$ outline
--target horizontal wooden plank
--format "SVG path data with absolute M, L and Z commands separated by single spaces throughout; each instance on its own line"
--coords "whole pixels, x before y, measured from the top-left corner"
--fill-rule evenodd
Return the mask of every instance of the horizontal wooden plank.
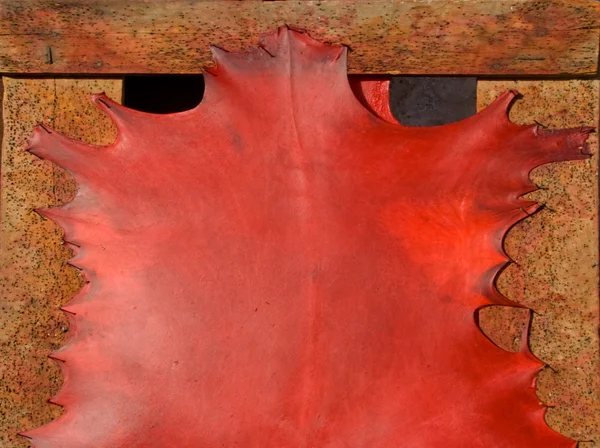
M 240 50 L 256 43 L 260 35 L 284 24 L 308 30 L 317 39 L 350 46 L 349 73 L 521 75 L 593 74 L 597 71 L 599 35 L 599 4 L 593 0 L 437 0 L 396 1 L 392 0 L 312 1 L 205 1 L 175 0 L 150 1 L 138 0 L 0 0 L 0 73 L 198 73 L 212 62 L 208 44 L 213 44 L 229 50 Z

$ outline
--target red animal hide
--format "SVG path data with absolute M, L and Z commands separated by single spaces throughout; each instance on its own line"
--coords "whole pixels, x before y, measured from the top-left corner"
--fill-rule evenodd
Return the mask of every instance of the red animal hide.
M 518 197 L 535 188 L 527 175 L 532 168 L 548 162 L 587 158 L 584 141 L 591 128 L 554 131 L 510 123 L 506 112 L 516 93 L 506 93 L 484 111 L 458 123 L 432 128 L 411 128 L 392 123 L 376 85 L 356 89 L 372 112 L 358 102 L 347 81 L 345 48 L 318 43 L 305 35 L 285 28 L 265 39 L 263 46 L 238 55 L 214 49 L 217 68 L 206 76 L 206 96 L 198 108 L 177 114 L 155 115 L 127 109 L 99 94 L 93 100 L 115 121 L 120 134 L 110 147 L 93 147 L 37 127 L 29 150 L 68 169 L 80 184 L 75 199 L 63 207 L 39 211 L 60 225 L 75 255 L 71 262 L 83 270 L 90 281 L 65 309 L 70 315 L 74 335 L 67 346 L 53 355 L 64 369 L 64 387 L 53 400 L 67 409 L 61 419 L 26 434 L 40 448 L 188 447 L 193 448 L 357 448 L 574 447 L 575 443 L 548 428 L 533 382 L 542 365 L 524 345 L 520 353 L 503 352 L 483 335 L 476 322 L 477 310 L 488 305 L 512 305 L 494 288 L 495 277 L 508 260 L 501 243 L 508 228 L 538 207 Z

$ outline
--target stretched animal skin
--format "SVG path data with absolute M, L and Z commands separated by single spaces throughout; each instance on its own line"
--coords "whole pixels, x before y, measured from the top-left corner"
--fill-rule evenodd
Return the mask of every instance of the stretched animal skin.
M 120 133 L 114 145 L 99 148 L 70 140 L 47 128 L 36 128 L 28 150 L 71 171 L 79 186 L 74 200 L 62 207 L 38 211 L 64 228 L 65 240 L 75 253 L 71 263 L 83 270 L 90 283 L 65 307 L 74 334 L 67 346 L 52 355 L 63 368 L 64 386 L 52 401 L 66 408 L 60 419 L 25 434 L 37 448 L 185 447 L 194 448 L 356 448 L 575 447 L 575 442 L 551 430 L 544 421 L 545 409 L 535 394 L 535 377 L 542 365 L 524 344 L 520 353 L 504 352 L 484 336 L 477 324 L 477 310 L 490 305 L 512 305 L 494 286 L 495 277 L 508 260 L 501 245 L 507 229 L 539 207 L 519 197 L 535 188 L 527 175 L 532 168 L 550 162 L 587 158 L 585 143 L 589 128 L 554 131 L 512 124 L 506 114 L 515 92 L 505 93 L 483 112 L 457 123 L 433 128 L 404 127 L 387 116 L 376 84 L 359 86 L 365 107 L 353 93 L 346 75 L 346 48 L 321 44 L 304 34 L 283 28 L 264 39 L 261 46 L 240 55 L 214 49 L 217 68 L 206 76 L 206 96 L 198 108 L 177 114 L 153 115 L 128 109 L 99 94 L 92 100 L 113 119 Z

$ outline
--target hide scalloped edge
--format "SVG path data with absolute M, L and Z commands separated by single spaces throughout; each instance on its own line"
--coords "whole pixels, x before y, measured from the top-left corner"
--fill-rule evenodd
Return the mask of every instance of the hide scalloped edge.
M 353 93 L 346 75 L 346 48 L 322 44 L 297 31 L 284 28 L 264 38 L 260 46 L 240 54 L 212 49 L 218 67 L 206 74 L 206 96 L 198 107 L 178 114 L 156 115 L 130 110 L 99 94 L 92 99 L 118 126 L 118 140 L 104 148 L 73 141 L 47 128 L 36 127 L 28 150 L 67 169 L 79 184 L 74 200 L 61 207 L 37 211 L 64 228 L 64 240 L 75 254 L 69 263 L 83 271 L 89 282 L 64 309 L 71 322 L 72 339 L 51 357 L 61 366 L 65 385 L 51 401 L 66 408 L 60 419 L 24 434 L 38 448 L 192 447 L 301 448 L 574 447 L 577 443 L 551 430 L 544 421 L 545 408 L 535 394 L 535 377 L 543 364 L 530 352 L 526 341 L 519 353 L 504 352 L 484 336 L 477 325 L 477 310 L 490 305 L 517 306 L 497 292 L 494 279 L 509 260 L 501 245 L 508 229 L 539 206 L 520 197 L 535 188 L 528 173 L 540 164 L 588 158 L 585 141 L 592 128 L 553 131 L 510 123 L 506 112 L 517 93 L 507 92 L 479 114 L 454 124 L 414 129 L 394 122 L 380 91 L 367 90 L 360 102 Z

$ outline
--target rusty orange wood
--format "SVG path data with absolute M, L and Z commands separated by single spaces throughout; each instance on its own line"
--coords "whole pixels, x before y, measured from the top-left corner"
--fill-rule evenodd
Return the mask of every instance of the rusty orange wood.
M 556 406 L 548 410 L 546 419 L 554 429 L 571 438 L 582 441 L 581 448 L 600 448 L 600 360 L 598 330 L 599 313 L 598 296 L 598 180 L 597 136 L 591 135 L 590 148 L 596 155 L 590 160 L 547 165 L 534 171 L 531 178 L 543 189 L 529 195 L 533 199 L 546 204 L 546 208 L 514 227 L 508 235 L 505 244 L 507 252 L 517 262 L 508 267 L 499 278 L 498 287 L 509 298 L 534 310 L 530 343 L 534 353 L 549 366 L 538 377 L 538 394 L 542 401 Z M 478 83 L 478 106 L 483 109 L 498 93 L 514 88 L 523 94 L 523 99 L 517 102 L 510 113 L 514 122 L 525 123 L 535 120 L 544 125 L 557 128 L 598 123 L 600 82 L 596 80 L 574 80 L 570 81 L 484 81 Z M 505 349 L 517 349 L 527 317 L 523 310 L 492 307 L 481 313 L 481 325 L 492 339 Z
M 526 75 L 591 74 L 597 71 L 599 35 L 599 4 L 593 0 L 494 0 L 340 1 L 199 1 L 175 0 L 149 1 L 95 0 L 83 2 L 75 0 L 0 0 L 0 73 L 198 73 L 211 64 L 209 43 L 230 50 L 240 50 L 254 44 L 260 35 L 285 24 L 309 30 L 312 36 L 323 41 L 348 45 L 351 49 L 349 73 Z
M 74 184 L 66 173 L 58 167 L 37 159 L 23 149 L 34 126 L 41 121 L 70 135 L 98 144 L 109 144 L 116 135 L 112 123 L 89 102 L 89 94 L 105 91 L 115 98 L 121 98 L 121 80 L 19 79 L 3 78 L 4 88 L 3 115 L 4 134 L 0 172 L 0 330 L 0 446 L 10 448 L 30 446 L 26 440 L 17 436 L 18 432 L 32 428 L 55 418 L 60 412 L 60 408 L 47 403 L 48 398 L 59 388 L 62 380 L 57 368 L 47 357 L 50 352 L 64 344 L 68 328 L 64 314 L 57 309 L 68 300 L 80 289 L 81 279 L 75 270 L 65 265 L 70 253 L 62 244 L 62 233 L 55 225 L 36 214 L 32 209 L 62 203 L 70 199 L 74 191 Z

